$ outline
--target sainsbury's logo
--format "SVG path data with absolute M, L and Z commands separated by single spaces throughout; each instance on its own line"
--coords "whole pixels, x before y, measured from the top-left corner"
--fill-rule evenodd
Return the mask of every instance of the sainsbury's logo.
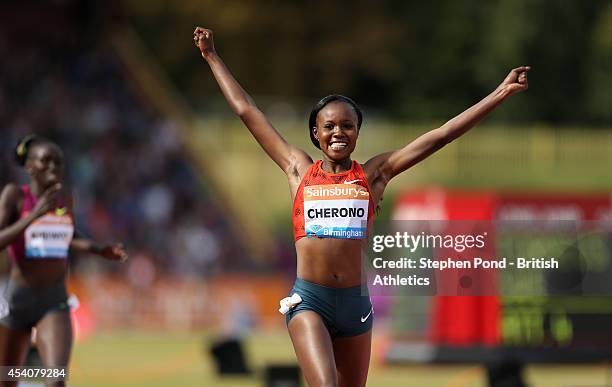
M 314 198 L 321 199 L 331 198 L 336 199 L 342 199 L 342 198 L 366 200 L 369 196 L 369 194 L 365 188 L 361 187 L 349 187 L 341 184 L 329 185 L 309 186 L 304 188 L 304 195 L 305 199 L 310 199 Z

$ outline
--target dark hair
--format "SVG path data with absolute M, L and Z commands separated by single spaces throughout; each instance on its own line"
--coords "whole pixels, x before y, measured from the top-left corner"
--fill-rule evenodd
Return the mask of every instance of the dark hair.
M 335 101 L 340 101 L 346 103 L 352 107 L 357 115 L 358 120 L 357 124 L 357 128 L 360 129 L 362 122 L 362 111 L 353 100 L 348 97 L 342 95 L 334 94 L 325 97 L 322 99 L 313 107 L 309 117 L 309 132 L 310 138 L 312 142 L 317 148 L 321 149 L 318 141 L 315 137 L 313 133 L 312 128 L 316 126 L 316 119 L 319 112 L 328 104 Z
M 26 162 L 28 157 L 29 151 L 34 144 L 39 143 L 52 142 L 44 138 L 34 135 L 27 135 L 20 139 L 17 144 L 15 148 L 15 160 L 19 166 L 24 166 Z

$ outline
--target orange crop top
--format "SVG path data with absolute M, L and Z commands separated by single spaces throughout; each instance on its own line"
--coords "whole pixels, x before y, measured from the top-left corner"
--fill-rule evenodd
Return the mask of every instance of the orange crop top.
M 294 239 L 297 240 L 305 236 L 310 237 L 356 239 L 363 239 L 368 237 L 368 232 L 374 217 L 375 206 L 372 200 L 370 188 L 365 174 L 360 164 L 353 160 L 350 170 L 336 174 L 325 172 L 321 167 L 322 161 L 318 160 L 308 169 L 302 179 L 294 200 L 292 216 L 294 233 Z

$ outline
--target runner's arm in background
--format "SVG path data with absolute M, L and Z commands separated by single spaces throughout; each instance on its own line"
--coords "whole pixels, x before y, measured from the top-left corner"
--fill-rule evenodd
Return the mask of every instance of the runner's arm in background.
M 5 248 L 12 242 L 36 219 L 54 208 L 57 195 L 61 189 L 61 184 L 58 183 L 50 187 L 41 195 L 32 211 L 25 217 L 19 218 L 17 204 L 20 198 L 20 188 L 14 184 L 8 184 L 3 190 L 0 196 L 0 251 Z M 9 223 L 16 219 L 14 223 Z

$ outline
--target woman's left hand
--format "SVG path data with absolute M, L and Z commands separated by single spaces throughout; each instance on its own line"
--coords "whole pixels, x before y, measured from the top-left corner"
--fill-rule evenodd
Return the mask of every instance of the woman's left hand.
M 515 93 L 524 91 L 528 89 L 527 72 L 532 68 L 529 66 L 521 66 L 510 71 L 510 72 L 501 84 L 500 87 L 507 91 L 509 96 Z
M 123 245 L 124 244 L 115 244 L 113 245 L 107 245 L 102 247 L 99 252 L 99 255 L 109 260 L 123 262 L 128 259 L 128 255 Z

